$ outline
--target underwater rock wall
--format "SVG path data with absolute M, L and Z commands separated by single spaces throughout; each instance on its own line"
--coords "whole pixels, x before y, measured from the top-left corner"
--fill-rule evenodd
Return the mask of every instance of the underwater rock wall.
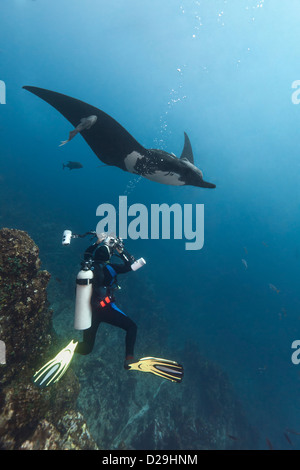
M 40 270 L 39 249 L 25 231 L 3 228 L 0 232 L 0 340 L 6 344 L 6 364 L 0 364 L 0 449 L 10 450 L 29 449 L 39 450 L 54 449 L 98 449 L 90 435 L 83 417 L 76 408 L 76 402 L 79 391 L 79 382 L 70 368 L 61 381 L 44 390 L 38 389 L 31 381 L 33 373 L 58 352 L 62 347 L 52 327 L 52 312 L 49 308 L 46 290 L 50 275 L 47 271 Z

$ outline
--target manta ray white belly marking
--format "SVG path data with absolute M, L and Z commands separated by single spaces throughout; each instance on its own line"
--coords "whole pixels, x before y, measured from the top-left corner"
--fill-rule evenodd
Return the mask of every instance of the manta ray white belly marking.
M 142 174 L 147 179 L 155 182 L 162 183 L 168 185 L 172 185 L 177 186 L 186 184 L 185 182 L 179 179 L 180 175 L 174 172 L 168 172 L 164 170 L 160 170 L 159 168 L 155 169 L 153 167 L 154 160 L 152 160 L 152 165 L 149 164 L 149 159 L 143 155 L 136 151 L 134 151 L 127 155 L 124 161 L 127 171 L 136 174 Z M 155 164 L 159 167 L 159 162 L 164 162 L 164 158 L 159 158 L 159 161 Z
M 126 168 L 128 172 L 133 173 L 137 173 L 134 169 L 135 166 L 137 162 L 137 160 L 140 160 L 144 158 L 144 156 L 139 153 L 140 152 L 134 151 L 125 157 L 124 162 Z

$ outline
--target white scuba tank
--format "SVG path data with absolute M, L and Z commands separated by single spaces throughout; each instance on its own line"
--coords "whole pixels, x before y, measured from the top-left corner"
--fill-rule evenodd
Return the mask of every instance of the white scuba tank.
M 91 305 L 92 287 L 92 281 L 94 276 L 92 271 L 90 269 L 79 271 L 76 281 L 76 292 L 75 309 L 74 328 L 78 330 L 83 330 L 87 329 L 91 327 L 92 319 L 92 309 Z

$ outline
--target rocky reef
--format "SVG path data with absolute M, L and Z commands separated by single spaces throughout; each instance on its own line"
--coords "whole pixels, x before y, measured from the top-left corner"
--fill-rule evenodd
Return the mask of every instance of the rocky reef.
M 76 407 L 76 403 L 79 391 L 79 383 L 73 371 L 69 369 L 62 380 L 48 389 L 40 390 L 31 381 L 34 371 L 56 354 L 61 346 L 60 342 L 52 327 L 52 312 L 48 304 L 46 290 L 50 275 L 46 270 L 40 270 L 39 249 L 25 231 L 3 228 L 0 232 L 0 340 L 5 343 L 6 357 L 0 365 L 0 449 L 8 450 L 31 449 L 37 450 L 56 449 L 97 449 L 98 447 L 90 435 L 83 417 Z

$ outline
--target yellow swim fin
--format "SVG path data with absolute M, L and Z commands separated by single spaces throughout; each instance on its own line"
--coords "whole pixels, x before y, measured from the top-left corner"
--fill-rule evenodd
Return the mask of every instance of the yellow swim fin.
M 33 382 L 38 386 L 42 388 L 48 386 L 53 383 L 56 383 L 64 374 L 67 370 L 70 364 L 74 354 L 78 342 L 74 342 L 73 339 L 67 346 L 56 355 L 53 359 L 48 362 L 40 369 L 34 374 L 33 378 Z
M 164 359 L 160 358 L 150 357 L 145 357 L 134 363 L 128 364 L 128 370 L 135 370 L 145 372 L 149 372 L 174 382 L 180 383 L 182 380 L 184 372 L 182 365 L 178 364 L 177 362 Z

